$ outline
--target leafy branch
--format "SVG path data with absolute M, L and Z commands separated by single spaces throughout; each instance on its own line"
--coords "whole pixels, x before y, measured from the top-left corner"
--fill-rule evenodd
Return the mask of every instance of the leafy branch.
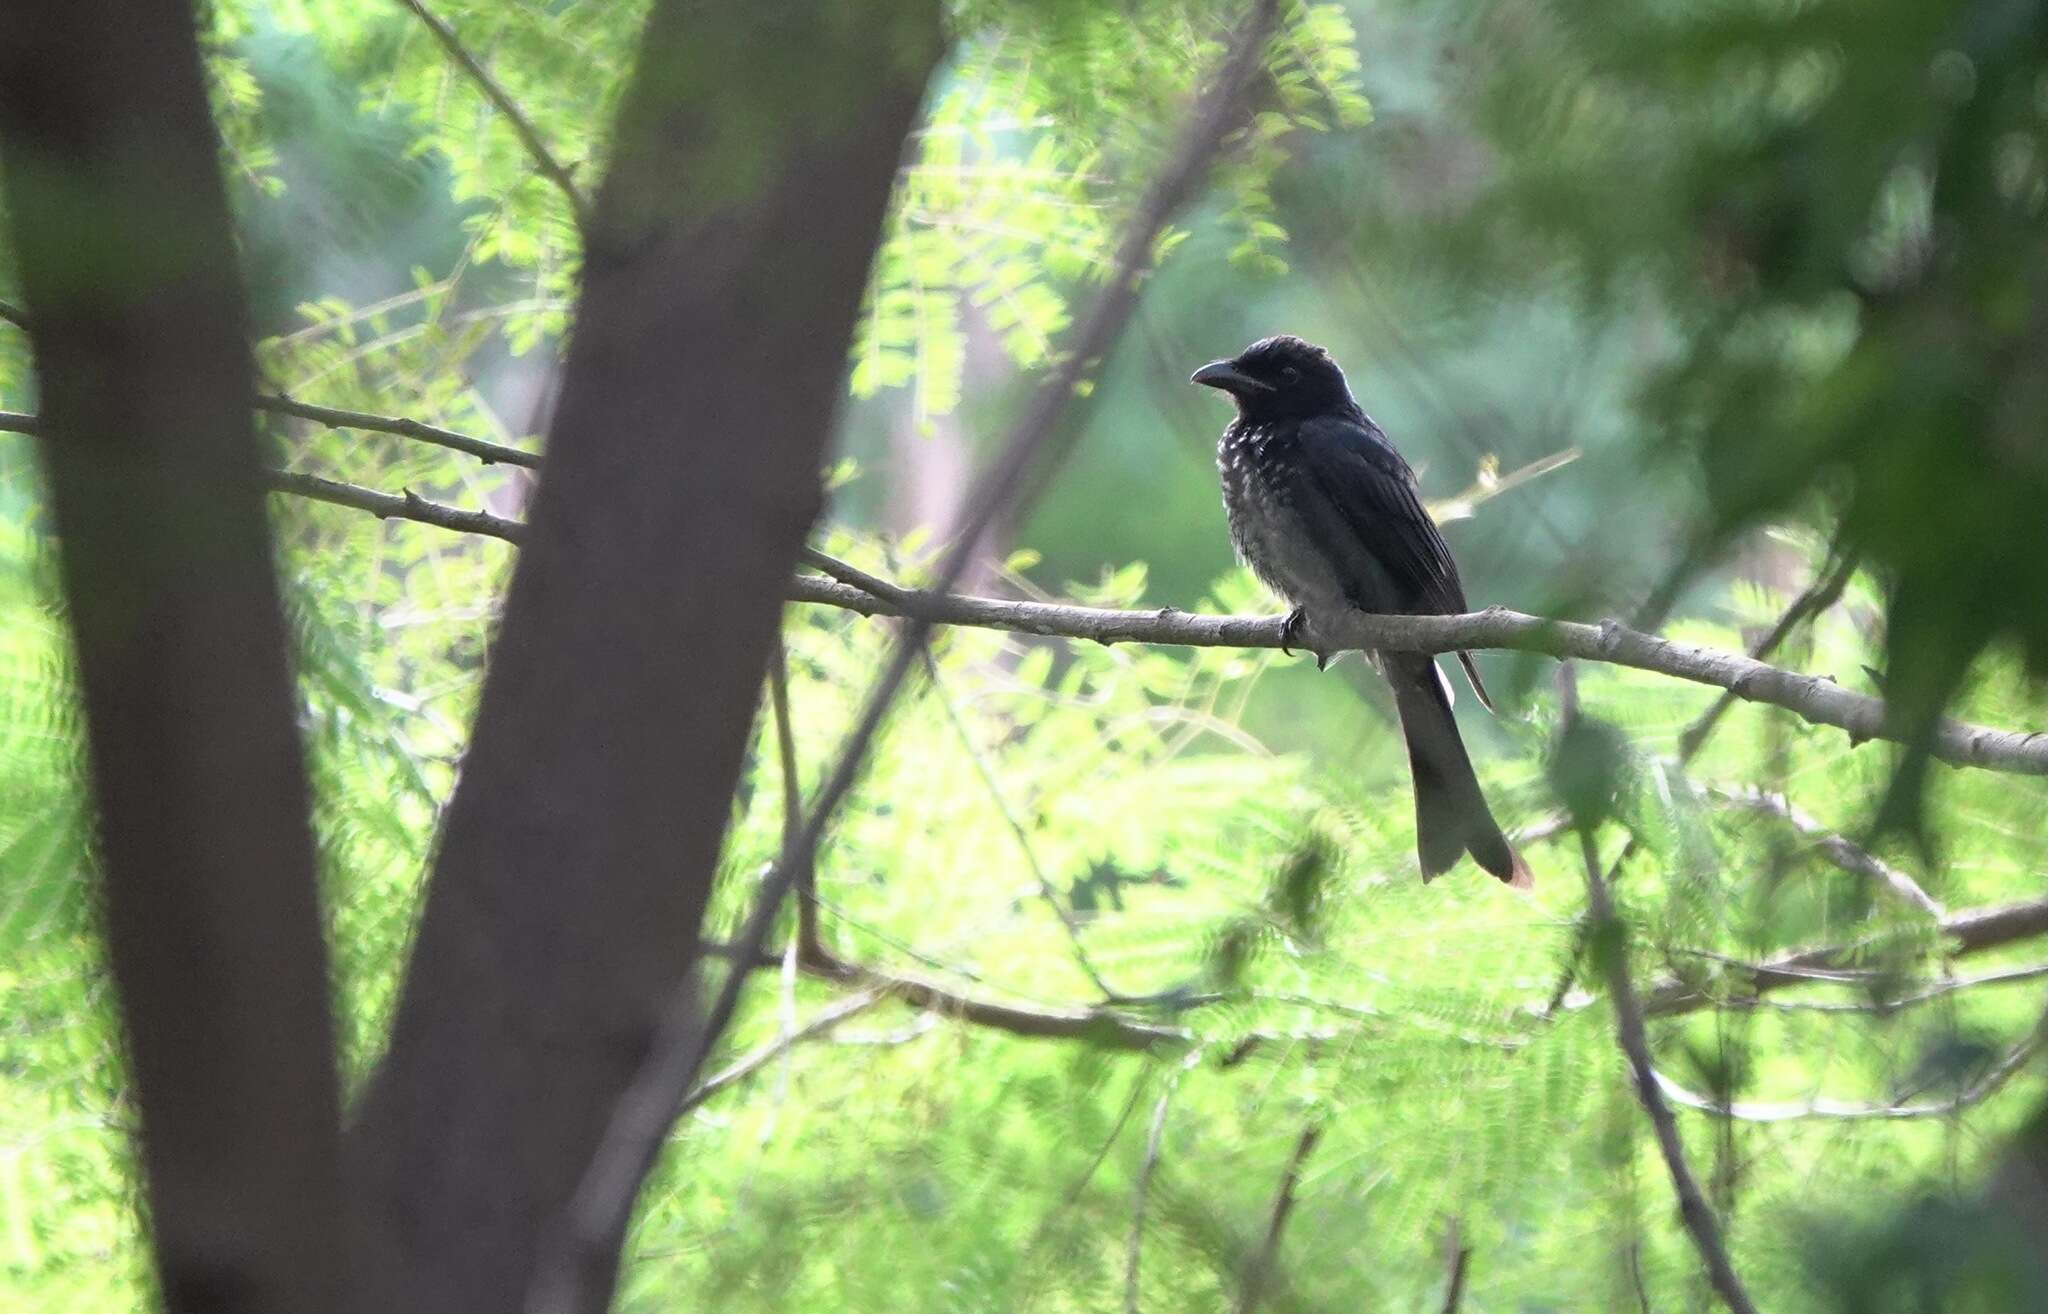
M 571 171 L 556 158 L 529 117 L 473 54 L 467 49 L 451 27 L 425 7 L 421 0 L 398 0 L 426 26 L 437 41 L 486 98 L 505 117 L 539 172 L 561 192 L 569 204 L 579 229 L 589 230 L 591 210 Z

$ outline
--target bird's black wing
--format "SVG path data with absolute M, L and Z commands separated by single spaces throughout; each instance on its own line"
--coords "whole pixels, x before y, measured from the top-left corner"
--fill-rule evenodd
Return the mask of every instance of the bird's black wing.
M 1324 415 L 1301 422 L 1294 436 L 1290 503 L 1323 556 L 1339 568 L 1350 601 L 1362 610 L 1385 613 L 1454 614 L 1467 610 L 1457 569 L 1442 535 L 1422 505 L 1412 470 L 1371 419 Z

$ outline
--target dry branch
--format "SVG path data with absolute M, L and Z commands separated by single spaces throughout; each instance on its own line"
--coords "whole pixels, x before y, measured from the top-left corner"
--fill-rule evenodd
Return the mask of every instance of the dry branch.
M 881 991 L 870 990 L 851 996 L 824 1009 L 805 1024 L 788 1031 L 751 1052 L 701 1083 L 684 1098 L 679 1109 L 679 1116 L 690 1111 L 732 1086 L 740 1083 L 801 1043 L 828 1034 L 843 1022 L 873 1007 L 887 997 Z

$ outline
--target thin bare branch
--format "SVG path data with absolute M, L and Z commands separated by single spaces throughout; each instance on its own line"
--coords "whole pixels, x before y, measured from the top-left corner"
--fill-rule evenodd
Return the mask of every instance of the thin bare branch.
M 1948 1100 L 1906 1104 L 1850 1103 L 1821 1098 L 1792 1104 L 1742 1101 L 1724 1102 L 1683 1087 L 1659 1071 L 1653 1075 L 1660 1089 L 1673 1103 L 1726 1120 L 1767 1123 L 1814 1119 L 1857 1120 L 1909 1120 L 1952 1117 L 1982 1102 L 1999 1091 L 2041 1052 L 2042 1038 L 2038 1028 L 1975 1081 Z
M 1887 727 L 1884 701 L 1843 688 L 1825 677 L 1805 675 L 1722 650 L 1668 640 L 1607 620 L 1592 624 L 1553 620 L 1497 607 L 1455 616 L 1378 616 L 1355 612 L 1329 619 L 1311 635 L 1313 648 L 1327 653 L 1383 647 L 1403 651 L 1507 650 L 1618 665 L 1721 689 L 1750 702 L 1779 707 L 1811 723 L 1845 730 L 1855 742 L 1899 737 Z M 831 606 L 864 615 L 907 617 L 928 629 L 941 624 L 1108 644 L 1131 642 L 1167 646 L 1269 648 L 1301 645 L 1283 634 L 1284 617 L 1193 614 L 1175 609 L 1119 610 L 901 588 L 814 552 L 806 556 L 867 580 L 859 585 L 808 575 L 793 577 L 786 597 L 795 602 Z M 307 476 L 271 472 L 272 489 L 406 520 L 518 542 L 523 526 L 517 521 Z M 2022 775 L 2048 775 L 2048 731 L 2003 730 L 1944 718 L 1936 730 L 1931 755 L 1954 765 Z M 37 433 L 37 416 L 0 411 L 0 431 Z
M 1679 1204 L 1681 1218 L 1706 1268 L 1709 1282 L 1733 1314 L 1756 1314 L 1756 1309 L 1730 1261 L 1719 1227 L 1685 1158 L 1675 1118 L 1657 1079 L 1644 1027 L 1644 1017 L 1629 974 L 1624 932 L 1610 900 L 1590 829 L 1582 829 L 1581 837 L 1587 880 L 1593 941 L 1608 937 L 1612 942 L 1600 954 L 1609 996 L 1614 1009 L 1617 1037 L 1630 1065 L 1638 1098 L 1650 1119 Z
M 1471 1248 L 1463 1242 L 1459 1220 L 1454 1217 L 1449 1222 L 1445 1246 L 1448 1273 L 1445 1296 L 1441 1309 L 1443 1314 L 1459 1314 L 1465 1290 L 1471 1253 Z
M 686 1096 L 679 1107 L 678 1116 L 686 1114 L 728 1088 L 747 1079 L 801 1043 L 828 1034 L 841 1023 L 870 1009 L 888 997 L 881 990 L 869 990 L 851 996 L 828 1007 L 801 1026 L 786 1031 L 701 1083 Z
M 1188 1054 L 1174 1071 L 1155 1104 L 1144 1154 L 1134 1190 L 1133 1221 L 1127 1246 L 1124 1314 L 1139 1314 L 1140 1306 L 1139 1282 L 1144 1224 L 1151 1182 L 1162 1150 L 1164 1130 L 1171 1103 L 1182 1078 L 1199 1060 L 1202 1051 L 1198 1048 Z
M 1799 950 L 1759 963 L 1734 963 L 1728 972 L 1741 986 L 1732 1004 L 1752 1003 L 1769 991 L 1824 980 L 1868 981 L 1867 973 L 1845 978 L 1843 972 L 1887 943 L 1887 936 Z M 1948 955 L 1958 957 L 2048 935 L 2048 898 L 1951 913 L 1939 923 L 1940 941 Z M 1718 1004 L 1715 993 L 1706 987 L 1677 980 L 1665 980 L 1652 985 L 1643 998 L 1644 1013 L 1651 1017 L 1674 1016 Z
M 818 945 L 799 961 L 808 973 L 843 984 L 882 991 L 916 1008 L 1027 1038 L 1080 1039 L 1107 1049 L 1146 1051 L 1163 1046 L 1178 1047 L 1193 1043 L 1196 1037 L 1186 1029 L 1148 1023 L 1106 1006 L 1068 1009 L 1028 1007 L 1004 1003 L 960 991 L 928 978 L 886 971 L 841 959 Z
M 252 402 L 257 410 L 302 419 L 333 429 L 349 429 L 389 434 L 467 454 L 489 464 L 501 464 L 538 470 L 542 462 L 539 454 L 412 419 L 310 404 L 279 394 L 260 394 Z
M 569 169 L 562 165 L 549 149 L 537 128 L 500 84 L 466 48 L 451 27 L 432 13 L 418 0 L 398 0 L 426 26 L 450 57 L 477 86 L 486 99 L 505 117 L 539 172 L 559 189 L 568 202 L 579 229 L 589 230 L 591 209 Z
M 2027 983 L 2048 978 L 2048 964 L 2035 964 L 1966 976 L 1953 976 L 1938 978 L 1911 992 L 1858 1001 L 1786 1000 L 1751 998 L 1724 1001 L 1724 1008 L 1770 1008 L 1783 1011 L 1804 1011 L 1884 1015 L 1960 992 L 1991 986 Z
M 1837 550 L 1832 566 L 1823 570 L 1810 586 L 1795 598 L 1770 629 L 1749 650 L 1752 657 L 1760 661 L 1769 659 L 1799 625 L 1828 610 L 1839 598 L 1858 566 L 1858 555 L 1846 550 Z M 1687 764 L 1698 754 L 1722 717 L 1733 704 L 1737 696 L 1732 690 L 1720 696 L 1681 736 L 1679 742 L 1679 761 Z
M 1321 1126 L 1312 1122 L 1304 1126 L 1284 1171 L 1276 1192 L 1263 1242 L 1246 1271 L 1236 1308 L 1237 1314 L 1253 1314 L 1261 1298 L 1265 1284 L 1277 1260 L 1283 1231 L 1294 1206 L 1296 1189 L 1303 1165 L 1321 1136 Z
M 1747 656 L 1754 661 L 1766 662 L 1800 624 L 1831 607 L 1854 573 L 1855 556 L 1839 551 L 1839 540 L 1831 551 L 1837 564 L 1822 571 L 1810 587 L 1795 598 L 1771 629 L 1749 647 Z M 1737 696 L 1732 688 L 1725 690 L 1680 736 L 1676 761 L 1682 772 L 1698 755 Z M 1573 989 L 1586 944 L 1587 924 L 1583 915 L 1577 921 L 1569 954 L 1541 1016 L 1556 1015 Z M 1612 885 L 1639 847 L 1639 838 L 1632 833 L 1607 870 L 1606 879 Z
M 256 410 L 302 419 L 333 429 L 350 429 L 389 434 L 467 454 L 489 464 L 503 464 L 536 470 L 542 465 L 539 454 L 406 417 L 392 416 L 305 403 L 282 394 L 257 394 L 251 403 Z M 32 326 L 27 313 L 9 303 L 0 302 L 0 319 L 28 332 Z M 22 432 L 34 431 L 21 425 L 33 423 L 34 417 L 12 414 L 8 428 Z
M 800 832 L 803 805 L 789 693 L 787 645 L 785 633 L 779 632 L 769 671 L 772 714 L 777 743 L 782 792 L 783 847 L 790 850 L 796 843 Z M 807 869 L 796 883 L 798 902 L 798 925 L 795 943 L 800 953 L 818 947 L 817 912 L 814 869 Z
M 1063 903 L 1039 860 L 1034 843 L 1002 791 L 1002 787 L 945 688 L 936 662 L 927 647 L 923 652 L 928 681 L 941 708 L 1002 820 L 1012 835 L 1041 898 L 1060 923 L 1078 967 L 1104 998 L 1115 1002 L 1126 997 L 1109 985 L 1095 966 L 1083 939 L 1081 925 Z
M 315 501 L 367 511 L 384 519 L 409 520 L 459 532 L 481 535 L 516 543 L 523 541 L 524 524 L 481 511 L 471 511 L 429 501 L 408 490 L 397 496 L 311 475 L 289 472 L 267 471 L 262 477 L 269 488 Z
M 1779 819 L 1813 844 L 1817 852 L 1833 865 L 1850 874 L 1868 879 L 1909 905 L 1939 921 L 1945 910 L 1908 874 L 1897 869 L 1793 805 L 1784 795 L 1749 786 L 1712 786 L 1707 792 L 1723 801 Z
M 1627 929 L 1614 908 L 1604 876 L 1594 832 L 1598 820 L 1576 816 L 1587 886 L 1587 948 L 1602 972 L 1614 1013 L 1617 1042 L 1629 1065 L 1638 1100 L 1648 1115 L 1678 1203 L 1681 1219 L 1705 1267 L 1708 1281 L 1732 1314 L 1757 1314 L 1756 1308 L 1731 1263 L 1719 1225 L 1687 1161 L 1674 1114 L 1657 1081 L 1640 1002 L 1629 970 Z M 1568 730 L 1578 711 L 1574 672 L 1568 663 L 1559 673 L 1563 725 Z

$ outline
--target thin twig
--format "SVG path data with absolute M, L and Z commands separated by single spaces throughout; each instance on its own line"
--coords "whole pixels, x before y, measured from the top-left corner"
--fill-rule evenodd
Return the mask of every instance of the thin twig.
M 1445 1297 L 1441 1308 L 1442 1314 L 1459 1314 L 1466 1286 L 1471 1248 L 1463 1243 L 1459 1221 L 1454 1217 L 1449 1221 L 1445 1246 L 1448 1272 Z
M 803 805 L 789 697 L 787 646 L 783 632 L 779 631 L 769 671 L 772 713 L 777 742 L 782 791 L 782 843 L 785 850 L 793 849 L 800 833 Z M 798 902 L 798 928 L 794 943 L 800 951 L 808 951 L 819 945 L 815 890 L 815 868 L 810 868 L 795 885 Z
M 1198 1048 L 1187 1055 L 1173 1072 L 1155 1105 L 1144 1154 L 1134 1189 L 1133 1220 L 1127 1245 L 1124 1314 L 1139 1314 L 1140 1306 L 1139 1282 L 1144 1225 L 1151 1183 L 1160 1157 L 1168 1112 L 1182 1078 L 1199 1060 L 1202 1051 Z
M 1967 976 L 1951 976 L 1934 979 L 1919 989 L 1901 994 L 1887 993 L 1877 998 L 1861 1001 L 1780 1000 L 1764 998 L 1731 999 L 1722 1002 L 1724 1007 L 1772 1008 L 1778 1010 L 1888 1015 L 1903 1009 L 1957 993 L 1984 987 L 2025 983 L 2048 978 L 2048 964 L 2034 964 Z
M 1830 829 L 1791 803 L 1784 795 L 1752 786 L 1708 786 L 1708 794 L 1725 802 L 1777 818 L 1814 844 L 1815 850 L 1834 866 L 1847 873 L 1868 879 L 1909 905 L 1938 920 L 1945 914 L 1942 905 L 1908 874 L 1888 864 L 1848 838 Z
M 489 464 L 502 464 L 537 470 L 543 462 L 539 454 L 410 418 L 305 403 L 280 393 L 256 395 L 251 402 L 255 410 L 302 419 L 333 429 L 348 429 L 389 434 L 467 454 Z M 9 303 L 0 300 L 0 321 L 8 322 L 27 332 L 32 328 L 27 314 Z M 3 427 L 21 432 L 36 431 L 22 426 L 20 422 L 34 423 L 34 416 L 8 415 L 15 423 Z
M 1882 948 L 1891 937 L 1875 937 L 1849 943 L 1797 950 L 1759 963 L 1732 963 L 1729 974 L 1742 984 L 1744 991 L 1729 1002 L 1738 1005 L 1751 1004 L 1769 991 L 1824 980 L 1868 981 L 1868 973 L 1845 977 L 1842 969 Z M 2048 898 L 1951 913 L 1939 923 L 1937 944 L 1944 947 L 1948 956 L 1961 957 L 2048 934 Z M 1657 982 L 1644 995 L 1645 1016 L 1665 1018 L 1721 1003 L 1707 986 L 1674 979 Z
M 1095 966 L 1083 940 L 1081 926 L 1062 901 L 1039 860 L 1030 836 L 1009 804 L 994 773 L 943 685 L 937 664 L 928 647 L 923 651 L 927 679 L 939 704 L 996 809 L 1015 840 L 1041 898 L 1062 926 L 1078 967 L 1104 998 L 1117 1003 L 1127 998 L 1110 986 Z
M 1824 568 L 1812 584 L 1792 601 L 1770 629 L 1749 650 L 1751 657 L 1760 661 L 1768 659 L 1802 623 L 1825 612 L 1837 602 L 1860 563 L 1856 553 L 1837 547 L 1832 565 Z M 1721 718 L 1732 706 L 1737 696 L 1730 690 L 1716 700 L 1680 737 L 1678 758 L 1681 764 L 1689 764 L 1702 748 Z
M 1951 1117 L 1981 1103 L 1999 1091 L 2040 1053 L 2042 1038 L 2038 1027 L 1976 1081 L 1948 1100 L 1908 1104 L 1849 1103 L 1818 1098 L 1800 1103 L 1778 1103 L 1719 1100 L 1685 1088 L 1658 1071 L 1654 1076 L 1661 1090 L 1674 1103 L 1726 1120 L 1767 1123 L 1814 1119 L 1857 1120 L 1910 1120 Z
M 580 230 L 588 231 L 590 215 L 589 206 L 570 170 L 562 165 L 551 152 L 535 126 L 506 91 L 467 49 L 452 28 L 424 7 L 420 0 L 398 0 L 427 27 L 448 54 L 477 86 L 486 99 L 506 118 L 538 171 L 559 189 L 568 202 Z
M 750 1077 L 804 1041 L 824 1036 L 843 1022 L 868 1010 L 888 997 L 883 991 L 869 990 L 846 998 L 824 1009 L 802 1026 L 786 1030 L 775 1039 L 751 1052 L 720 1072 L 708 1078 L 685 1096 L 678 1109 L 678 1117 L 686 1114 L 728 1088 Z
M 1277 1260 L 1283 1231 L 1294 1206 L 1296 1189 L 1302 1167 L 1321 1136 L 1321 1126 L 1312 1122 L 1304 1126 L 1284 1171 L 1275 1195 L 1263 1243 L 1246 1270 L 1236 1309 L 1237 1314 L 1252 1314 L 1261 1298 L 1265 1284 Z
M 1703 1261 L 1708 1281 L 1733 1314 L 1757 1314 L 1756 1308 L 1734 1270 L 1718 1224 L 1686 1159 L 1676 1119 L 1658 1084 L 1641 1009 L 1629 970 L 1626 928 L 1612 905 L 1594 834 L 1595 818 L 1575 817 L 1586 876 L 1588 901 L 1587 942 L 1599 960 L 1614 1013 L 1617 1042 L 1629 1064 L 1637 1097 L 1650 1120 L 1678 1202 L 1681 1219 Z M 1561 712 L 1566 729 L 1577 714 L 1576 684 L 1569 664 L 1560 671 Z
M 1770 629 L 1747 649 L 1750 660 L 1761 663 L 1768 660 L 1801 623 L 1822 613 L 1836 601 L 1855 571 L 1856 555 L 1841 550 L 1839 538 L 1830 550 L 1834 565 L 1823 569 L 1810 586 L 1794 599 Z M 1681 771 L 1698 756 L 1720 721 L 1739 695 L 1731 685 L 1680 735 L 1677 763 Z M 1572 990 L 1587 941 L 1587 922 L 1582 916 L 1575 925 L 1573 940 L 1565 965 L 1541 1015 L 1555 1016 Z M 1638 837 L 1631 834 L 1607 871 L 1606 880 L 1612 885 L 1640 846 Z
M 916 1008 L 1027 1038 L 1082 1039 L 1105 1049 L 1140 1051 L 1193 1044 L 1194 1034 L 1183 1028 L 1147 1023 L 1105 1006 L 1065 1009 L 1009 1004 L 966 993 L 924 977 L 889 971 L 840 959 L 821 946 L 815 946 L 801 959 L 801 967 L 815 976 L 845 984 L 881 990 Z
M 263 476 L 269 489 L 312 500 L 366 511 L 385 519 L 409 520 L 459 532 L 496 538 L 511 543 L 521 542 L 525 526 L 520 522 L 479 511 L 470 511 L 429 501 L 407 490 L 401 495 L 387 494 L 315 476 L 291 472 L 269 471 Z
M 467 454 L 489 464 L 502 464 L 528 469 L 539 469 L 543 459 L 536 453 L 412 419 L 310 404 L 279 394 L 260 394 L 252 402 L 257 410 L 311 421 L 331 429 L 349 429 L 389 434 Z
M 1639 1007 L 1627 966 L 1627 948 L 1603 878 L 1597 849 L 1589 828 L 1581 831 L 1593 939 L 1613 938 L 1602 955 L 1608 994 L 1614 1009 L 1618 1042 L 1629 1062 L 1639 1100 L 1650 1119 L 1679 1204 L 1681 1218 L 1704 1262 L 1709 1282 L 1733 1314 L 1758 1314 L 1731 1263 L 1719 1227 L 1686 1160 L 1675 1117 L 1657 1079 L 1644 1027 L 1644 1014 Z

